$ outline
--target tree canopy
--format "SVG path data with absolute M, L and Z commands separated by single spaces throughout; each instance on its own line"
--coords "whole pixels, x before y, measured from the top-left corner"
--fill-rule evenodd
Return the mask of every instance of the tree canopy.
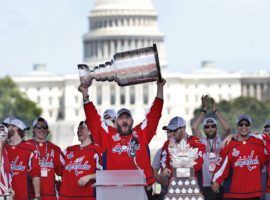
M 266 102 L 262 102 L 257 100 L 257 99 L 249 97 L 242 97 L 242 96 L 229 101 L 223 100 L 216 104 L 218 109 L 229 123 L 232 130 L 232 132 L 234 132 L 236 127 L 236 120 L 238 115 L 242 114 L 246 114 L 250 116 L 252 120 L 252 130 L 261 132 L 262 129 L 265 122 L 270 119 L 270 101 Z M 200 112 L 201 107 L 194 110 L 194 116 L 196 116 L 198 112 Z M 211 116 L 213 115 L 210 110 L 207 114 L 207 116 Z
M 18 86 L 14 83 L 10 77 L 5 77 L 1 79 L 0 80 L 0 119 L 4 120 L 3 119 L 8 116 L 14 116 L 24 121 L 28 125 L 32 123 L 33 119 L 34 119 L 40 115 L 42 111 L 35 103 L 27 98 L 26 94 L 20 92 Z

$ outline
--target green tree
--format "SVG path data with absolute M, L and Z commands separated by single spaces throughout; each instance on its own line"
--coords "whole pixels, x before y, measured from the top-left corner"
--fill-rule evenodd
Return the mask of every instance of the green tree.
M 257 99 L 249 97 L 239 97 L 229 101 L 223 100 L 216 104 L 218 109 L 229 123 L 233 133 L 234 131 L 235 133 L 236 124 L 236 120 L 237 116 L 241 114 L 245 114 L 249 115 L 252 119 L 252 129 L 255 131 L 261 131 L 263 126 L 266 120 L 270 119 L 270 101 L 268 102 L 262 102 L 257 100 Z M 198 112 L 200 112 L 201 107 L 194 110 L 194 116 L 196 116 Z M 213 116 L 212 112 L 208 113 L 207 112 L 207 116 Z
M 32 123 L 33 119 L 34 119 L 40 115 L 42 111 L 41 108 L 38 108 L 37 105 L 26 97 L 26 94 L 20 92 L 18 86 L 14 83 L 10 77 L 5 77 L 1 79 L 0 80 L 0 119 L 4 120 L 3 119 L 8 116 L 15 116 L 23 120 L 28 125 Z

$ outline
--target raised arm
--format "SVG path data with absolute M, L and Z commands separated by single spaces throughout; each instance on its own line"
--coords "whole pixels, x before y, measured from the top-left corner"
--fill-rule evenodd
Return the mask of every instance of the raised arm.
M 164 79 L 160 80 L 162 81 L 157 81 L 157 92 L 156 97 L 162 99 L 163 99 L 163 89 L 166 82 L 166 80 Z
M 161 81 L 157 81 L 157 92 L 155 100 L 146 116 L 146 119 L 140 124 L 140 128 L 143 130 L 146 135 L 147 143 L 149 143 L 154 135 L 155 135 L 158 124 L 161 117 L 161 114 L 163 106 L 163 88 L 166 82 L 163 78 Z
M 208 95 L 203 95 L 201 98 L 201 103 L 202 103 L 201 107 L 201 111 L 195 118 L 192 122 L 192 125 L 191 126 L 193 135 L 199 138 L 201 138 L 201 132 L 199 128 L 200 125 L 204 118 L 208 108 Z
M 215 114 L 217 118 L 220 123 L 223 130 L 222 133 L 222 137 L 223 139 L 229 135 L 230 133 L 230 127 L 227 121 L 223 116 L 218 110 L 216 106 L 216 103 L 214 99 L 212 98 L 211 97 L 212 106 L 212 110 L 214 114 Z
M 105 142 L 103 141 L 102 140 L 102 133 L 106 131 L 104 129 L 103 131 L 101 118 L 96 109 L 94 105 L 89 99 L 88 88 L 82 85 L 81 84 L 78 88 L 78 90 L 82 93 L 84 106 L 84 109 L 86 117 L 86 123 L 90 131 L 93 138 L 94 142 L 102 146 L 102 142 Z

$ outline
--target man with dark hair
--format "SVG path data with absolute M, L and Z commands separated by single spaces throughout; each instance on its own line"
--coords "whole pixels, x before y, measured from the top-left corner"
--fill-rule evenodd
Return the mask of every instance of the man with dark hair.
M 78 141 L 79 139 L 80 144 L 67 147 L 68 148 L 64 151 L 64 155 L 65 163 L 63 169 L 62 184 L 60 192 L 60 200 L 77 200 L 82 199 L 95 200 L 95 189 L 93 185 L 95 181 L 96 174 L 96 170 L 102 170 L 101 161 L 101 150 L 99 145 L 94 144 L 91 138 L 91 133 L 86 125 L 85 121 L 80 121 L 77 131 Z
M 7 151 L 13 177 L 12 178 L 12 186 L 15 192 L 14 200 L 26 200 L 31 199 L 28 190 L 31 186 L 28 181 L 29 177 L 34 190 L 34 199 L 40 199 L 40 170 L 37 152 L 35 151 L 35 147 L 29 142 L 24 141 L 24 137 L 25 133 L 24 132 L 27 127 L 25 125 L 21 120 L 17 119 L 12 119 L 8 125 L 8 136 L 9 140 L 5 147 Z
M 157 83 L 157 94 L 153 104 L 146 116 L 146 119 L 141 123 L 136 126 L 133 126 L 133 118 L 130 110 L 123 108 L 117 112 L 116 121 L 116 127 L 106 126 L 102 126 L 101 119 L 95 108 L 94 104 L 89 101 L 88 88 L 84 88 L 83 85 L 79 86 L 79 91 L 81 91 L 83 96 L 84 106 L 86 117 L 86 121 L 94 140 L 98 144 L 100 144 L 103 150 L 104 163 L 104 169 L 113 170 L 142 169 L 145 175 L 146 181 L 148 185 L 147 190 L 150 190 L 151 186 L 155 181 L 150 160 L 150 154 L 148 145 L 155 134 L 161 114 L 163 103 L 163 88 L 166 82 L 164 79 Z
M 229 142 L 220 153 L 222 159 L 221 161 L 215 170 L 212 180 L 212 188 L 214 192 L 218 192 L 221 184 L 225 181 L 224 186 L 224 199 L 257 199 L 259 200 L 262 194 L 261 175 L 261 170 L 266 160 L 270 158 L 268 154 L 269 150 L 269 141 L 264 143 L 263 140 L 254 137 L 250 137 L 251 131 L 250 127 L 252 122 L 250 117 L 247 115 L 239 115 L 236 122 L 237 126 L 237 132 L 236 136 L 231 138 Z
M 188 135 L 186 132 L 186 123 L 184 119 L 181 117 L 177 116 L 173 118 L 172 118 L 167 126 L 164 126 L 163 129 L 168 131 L 172 133 L 173 137 L 172 138 L 173 140 L 168 139 L 163 145 L 161 153 L 161 164 L 163 171 L 163 175 L 168 176 L 172 176 L 173 169 L 171 157 L 169 150 L 169 147 L 172 141 L 174 142 L 172 143 L 179 144 L 183 139 L 190 147 L 194 148 L 198 148 L 198 156 L 196 160 L 195 159 L 196 164 L 194 165 L 194 169 L 196 177 L 198 178 L 199 184 L 201 187 L 201 170 L 203 162 L 203 155 L 205 152 L 205 145 L 201 143 L 201 142 L 197 137 Z
M 41 177 L 41 188 L 40 188 L 42 200 L 56 200 L 56 195 L 55 175 L 61 176 L 61 172 L 64 162 L 61 150 L 59 147 L 47 140 L 49 132 L 49 127 L 47 121 L 41 117 L 37 117 L 33 122 L 32 129 L 33 127 L 33 139 L 28 141 L 33 144 L 37 153 L 39 161 L 41 172 L 40 171 Z
M 222 198 L 223 194 L 222 186 L 219 190 L 219 193 L 214 193 L 211 188 L 211 179 L 216 165 L 219 160 L 219 154 L 221 147 L 222 140 L 230 133 L 230 128 L 228 123 L 222 115 L 218 110 L 215 102 L 213 98 L 211 98 L 207 95 L 201 97 L 202 107 L 200 112 L 192 122 L 192 129 L 193 135 L 198 137 L 206 147 L 206 152 L 203 156 L 202 177 L 203 181 L 202 185 L 203 185 L 202 191 L 205 199 L 210 200 L 218 200 Z M 218 129 L 218 121 L 219 121 L 223 130 L 219 132 Z M 212 103 L 212 106 L 209 113 L 208 113 L 209 101 Z M 205 137 L 202 133 L 199 126 L 202 125 L 203 132 L 205 135 Z M 207 117 L 206 114 L 211 114 L 213 114 Z

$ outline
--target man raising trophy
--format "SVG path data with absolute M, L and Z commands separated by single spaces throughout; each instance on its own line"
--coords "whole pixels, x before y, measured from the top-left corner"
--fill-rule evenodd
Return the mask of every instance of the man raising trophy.
M 98 144 L 102 147 L 104 164 L 103 169 L 110 170 L 143 170 L 147 185 L 145 188 L 147 192 L 150 195 L 151 186 L 155 181 L 151 166 L 149 149 L 148 145 L 155 134 L 161 115 L 163 104 L 163 88 L 166 82 L 163 78 L 157 82 L 157 91 L 155 100 L 146 116 L 145 120 L 137 125 L 133 126 L 134 119 L 130 110 L 126 108 L 122 108 L 118 110 L 115 123 L 115 127 L 109 126 L 102 124 L 102 120 L 88 94 L 88 87 L 92 84 L 86 84 L 82 82 L 78 89 L 83 95 L 84 108 L 86 116 L 86 123 L 93 137 L 94 142 Z M 133 77 L 137 77 L 134 71 L 132 71 Z M 128 70 L 127 65 L 125 71 L 129 71 Z M 128 76 L 131 73 L 127 73 Z M 122 77 L 125 77 L 122 73 Z

